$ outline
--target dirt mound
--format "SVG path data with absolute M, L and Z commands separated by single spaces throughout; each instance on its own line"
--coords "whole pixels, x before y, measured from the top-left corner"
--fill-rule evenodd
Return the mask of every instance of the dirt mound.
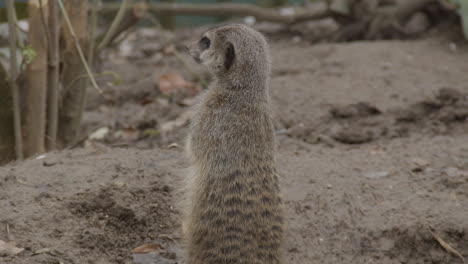
M 434 135 L 455 133 L 458 131 L 468 131 L 468 93 L 464 93 L 458 90 L 449 88 L 444 88 L 439 90 L 437 95 L 432 98 L 425 99 L 404 108 L 391 109 L 384 112 L 377 107 L 368 102 L 362 102 L 341 106 L 332 106 L 328 113 L 318 121 L 313 124 L 300 126 L 291 128 L 287 133 L 289 136 L 303 140 L 309 143 L 316 143 L 326 138 L 331 138 L 341 143 L 350 144 L 360 144 L 369 142 L 383 138 L 391 138 L 404 137 L 414 133 L 418 133 Z
M 456 250 L 451 252 L 447 245 L 452 249 L 454 248 L 466 250 L 465 242 L 468 237 L 467 230 L 462 228 L 458 229 L 450 226 L 440 227 L 435 231 L 431 228 L 422 224 L 415 224 L 417 225 L 396 227 L 389 230 L 382 230 L 375 232 L 369 232 L 363 240 L 363 251 L 379 251 L 378 255 L 382 255 L 403 264 L 410 259 L 412 264 L 417 264 L 432 263 L 436 264 L 455 263 L 463 263 L 458 255 Z
M 116 187 L 112 188 L 108 187 L 76 194 L 68 204 L 68 208 L 72 213 L 86 222 L 85 224 L 93 228 L 76 232 L 74 240 L 78 247 L 95 251 L 106 252 L 112 256 L 111 260 L 117 263 L 123 263 L 128 257 L 129 253 L 128 249 L 134 248 L 142 243 L 142 241 L 154 240 L 158 240 L 166 230 L 175 228 L 170 224 L 174 213 L 173 207 L 170 204 L 168 195 L 171 189 L 168 185 L 161 187 L 156 184 L 152 184 L 146 188 L 120 188 Z

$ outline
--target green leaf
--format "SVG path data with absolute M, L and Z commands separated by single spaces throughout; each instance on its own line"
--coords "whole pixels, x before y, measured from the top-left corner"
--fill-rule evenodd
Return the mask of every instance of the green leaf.
M 36 55 L 37 55 L 35 51 L 32 47 L 28 45 L 22 48 L 22 54 L 24 61 L 25 64 L 29 64 L 30 63 L 35 59 Z

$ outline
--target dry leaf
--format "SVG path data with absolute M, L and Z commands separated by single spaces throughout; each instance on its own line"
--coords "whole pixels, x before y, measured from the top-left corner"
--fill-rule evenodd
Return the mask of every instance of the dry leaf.
M 92 133 L 90 134 L 88 138 L 91 140 L 101 140 L 105 138 L 110 131 L 108 127 L 102 127 L 96 130 Z
M 163 53 L 166 55 L 172 55 L 176 52 L 176 48 L 174 44 L 168 44 L 170 45 L 166 45 L 163 49 Z
M 162 249 L 161 245 L 157 244 L 144 244 L 142 245 L 137 247 L 131 251 L 131 253 L 138 254 L 154 252 L 158 251 Z
M 159 88 L 160 91 L 165 95 L 171 95 L 178 92 L 182 90 L 182 91 L 186 90 L 191 92 L 195 91 L 195 86 L 194 84 L 187 81 L 179 74 L 175 72 L 170 72 L 162 75 L 157 78 L 157 84 Z
M 154 102 L 154 99 L 149 97 L 147 97 L 143 98 L 143 99 L 139 101 L 139 104 L 144 106 L 145 105 L 150 104 Z
M 178 117 L 174 120 L 169 121 L 161 125 L 160 130 L 162 133 L 166 133 L 175 129 L 183 126 L 189 121 L 193 114 L 193 112 L 189 110 L 183 113 Z
M 117 138 L 123 139 L 124 140 L 131 141 L 138 140 L 140 136 L 140 131 L 134 127 L 129 126 L 121 129 L 115 132 L 114 136 Z
M 20 248 L 16 247 L 14 242 L 5 242 L 1 240 L 0 241 L 0 256 L 14 256 L 18 254 L 24 250 L 24 248 Z

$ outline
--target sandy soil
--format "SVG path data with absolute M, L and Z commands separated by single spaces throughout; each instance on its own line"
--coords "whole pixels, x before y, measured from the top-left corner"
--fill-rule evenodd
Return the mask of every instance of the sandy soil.
M 274 65 L 272 93 L 275 104 L 279 144 L 279 165 L 287 215 L 286 243 L 284 247 L 287 263 L 378 263 L 385 264 L 462 263 L 468 252 L 468 48 L 460 44 L 455 51 L 449 39 L 431 38 L 426 40 L 314 45 L 284 41 L 273 43 Z M 180 146 L 187 129 L 183 126 L 164 134 L 120 140 L 115 137 L 80 148 L 47 154 L 44 159 L 33 159 L 0 167 L 0 240 L 12 241 L 25 250 L 15 256 L 0 256 L 0 263 L 18 264 L 29 263 L 51 264 L 56 263 L 132 263 L 131 250 L 141 244 L 154 243 L 161 244 L 165 263 L 177 263 L 180 250 L 180 215 L 176 206 L 181 194 L 177 190 L 186 173 L 188 164 L 181 147 L 167 149 L 167 145 L 175 142 Z M 122 76 L 123 83 L 115 87 L 107 87 L 103 98 L 91 92 L 85 119 L 85 131 L 105 125 L 112 126 L 112 133 L 123 128 L 156 128 L 183 115 L 189 108 L 180 102 L 162 99 L 154 88 L 154 76 L 170 69 L 180 70 L 184 76 L 188 76 L 170 55 L 162 61 L 146 55 L 130 59 L 111 58 L 107 65 Z

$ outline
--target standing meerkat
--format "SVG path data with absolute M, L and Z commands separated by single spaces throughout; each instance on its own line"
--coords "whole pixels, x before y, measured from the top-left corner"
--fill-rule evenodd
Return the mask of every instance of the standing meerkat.
M 184 225 L 184 233 L 187 244 L 185 259 L 187 264 L 282 264 L 281 248 L 283 233 L 283 216 L 275 157 L 276 152 L 274 129 L 271 115 L 269 89 L 271 59 L 269 53 L 269 47 L 263 35 L 250 27 L 236 24 L 219 27 L 206 31 L 199 40 L 188 45 L 189 54 L 198 62 L 204 65 L 212 72 L 214 79 L 209 88 L 201 97 L 192 120 L 187 147 L 194 171 L 193 179 L 189 187 L 189 202 Z

